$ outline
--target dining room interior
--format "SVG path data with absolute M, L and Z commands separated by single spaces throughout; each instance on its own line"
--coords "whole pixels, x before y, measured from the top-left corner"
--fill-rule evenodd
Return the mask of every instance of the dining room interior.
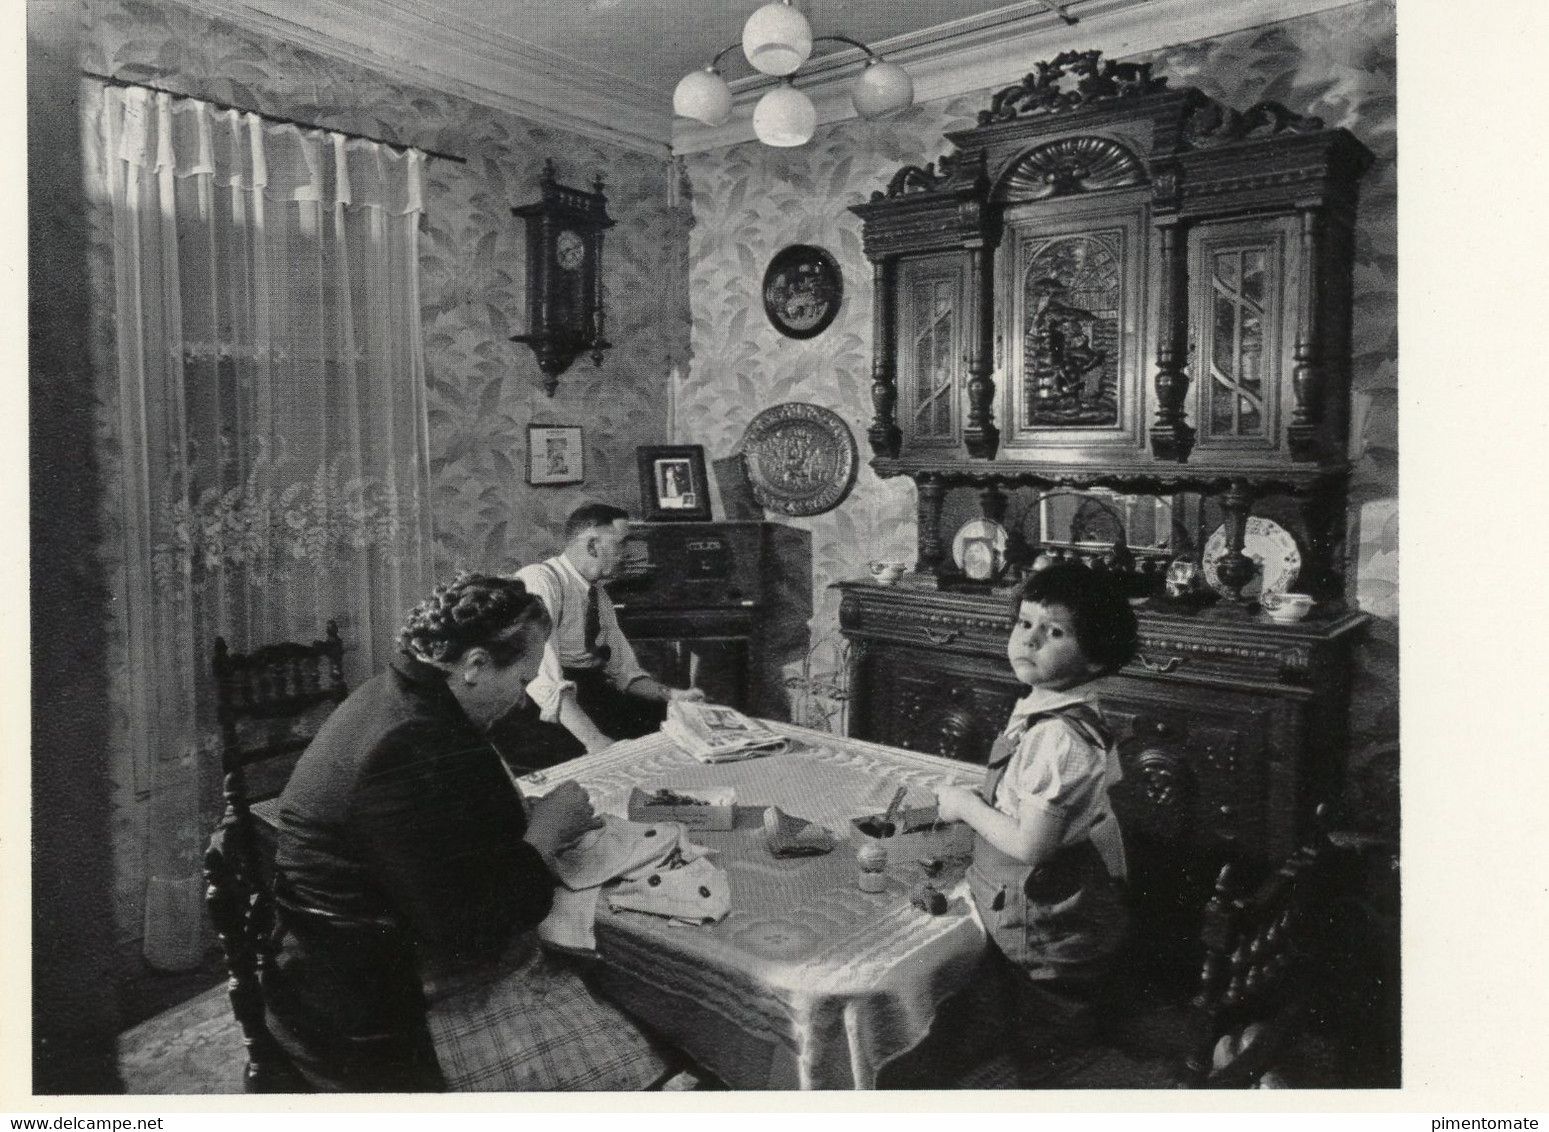
M 654 734 L 574 763 L 599 810 L 624 816 L 632 788 L 737 786 L 732 828 L 690 833 L 727 862 L 732 913 L 711 928 L 670 927 L 646 911 L 597 917 L 600 981 L 628 1013 L 684 1055 L 674 1088 L 1024 1088 L 1029 1079 L 947 1009 L 985 943 L 971 899 L 937 878 L 951 832 L 904 821 L 938 778 L 974 784 L 1021 692 L 1004 652 L 1015 586 L 1051 567 L 1078 562 L 1123 590 L 1140 626 L 1136 657 L 1095 684 L 1123 771 L 1113 802 L 1130 851 L 1132 929 L 1096 1045 L 1032 1078 L 1045 1088 L 1400 1086 L 1396 11 L 1393 0 L 795 0 L 791 2 L 376 0 L 313 7 L 280 0 L 31 0 L 28 5 L 33 791 L 33 1084 L 35 1093 L 240 1093 L 251 1050 L 227 994 L 228 959 L 206 907 L 208 841 L 230 808 L 217 651 L 338 641 L 337 676 L 352 690 L 388 666 L 409 608 L 461 569 L 505 576 L 562 550 L 570 513 L 592 501 L 631 512 L 624 571 L 607 592 L 644 668 L 665 685 L 696 688 L 783 736 L 781 751 L 723 767 L 698 764 Z M 863 820 L 899 826 L 881 894 L 855 887 Z M 1290 913 L 1265 937 L 1238 923 L 1295 887 L 1316 930 L 1293 946 Z M 1284 988 L 1271 1026 L 1215 1031 L 1262 980 Z M 812 823 L 836 835 L 824 854 L 770 854 Z M 1245 1077 L 1222 1072 L 1255 1040 L 1274 1055 Z M 552 789 L 554 768 L 521 767 L 527 789 Z M 794 900 L 811 918 L 737 904 Z

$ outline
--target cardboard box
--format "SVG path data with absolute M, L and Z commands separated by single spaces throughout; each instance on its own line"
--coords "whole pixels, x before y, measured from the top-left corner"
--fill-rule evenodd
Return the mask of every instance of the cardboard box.
M 657 787 L 647 791 L 638 787 L 631 789 L 627 810 L 629 820 L 639 822 L 678 822 L 688 830 L 729 831 L 734 827 L 735 790 L 731 787 L 705 787 L 691 788 Z

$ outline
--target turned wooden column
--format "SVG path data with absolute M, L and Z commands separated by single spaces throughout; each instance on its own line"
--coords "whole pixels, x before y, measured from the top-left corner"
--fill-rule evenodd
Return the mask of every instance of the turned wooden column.
M 1190 381 L 1186 371 L 1189 312 L 1188 295 L 1188 272 L 1185 222 L 1174 216 L 1168 216 L 1155 222 L 1159 236 L 1160 300 L 1157 347 L 1157 370 L 1154 384 L 1157 400 L 1157 417 L 1150 434 L 1152 450 L 1158 459 L 1186 462 L 1195 441 L 1195 431 L 1186 421 L 1183 405 Z
M 1293 459 L 1303 460 L 1316 458 L 1318 454 L 1317 436 L 1322 417 L 1322 397 L 1326 386 L 1322 345 L 1324 329 L 1321 316 L 1322 294 L 1324 286 L 1324 218 L 1320 209 L 1306 208 L 1300 210 L 1300 268 L 1297 327 L 1293 351 L 1292 387 L 1296 406 L 1287 433 Z
M 924 575 L 936 575 L 942 572 L 945 553 L 940 531 L 940 520 L 945 493 L 945 484 L 939 476 L 923 474 L 916 478 L 917 494 L 917 538 L 918 554 L 914 572 Z
M 986 519 L 998 524 L 1002 523 L 1006 513 L 1008 504 L 1008 499 L 1005 493 L 997 483 L 990 483 L 981 488 L 979 495 L 980 501 L 981 513 Z
M 993 368 L 993 328 L 994 288 L 992 247 L 969 246 L 968 254 L 971 306 L 969 314 L 969 340 L 966 360 L 969 379 L 967 383 L 968 414 L 963 441 L 971 458 L 990 460 L 995 457 L 1000 437 L 999 429 L 994 422 L 993 404 L 995 385 L 990 376 Z
M 896 320 L 897 302 L 896 289 L 897 257 L 888 257 L 875 263 L 873 274 L 873 356 L 871 397 L 874 408 L 874 417 L 868 430 L 868 439 L 875 456 L 893 458 L 900 454 L 901 434 L 896 422 Z
M 1254 561 L 1243 553 L 1248 517 L 1256 495 L 1250 485 L 1244 481 L 1234 481 L 1221 497 L 1228 533 L 1228 548 L 1216 563 L 1217 577 L 1231 592 L 1229 596 L 1232 601 L 1241 601 L 1241 590 L 1254 578 L 1255 566 Z

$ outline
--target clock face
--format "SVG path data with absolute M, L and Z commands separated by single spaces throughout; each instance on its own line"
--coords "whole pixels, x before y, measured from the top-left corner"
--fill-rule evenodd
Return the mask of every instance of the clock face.
M 559 232 L 555 246 L 555 255 L 558 266 L 567 271 L 577 271 L 584 262 L 586 250 L 584 240 L 574 231 L 566 229 Z

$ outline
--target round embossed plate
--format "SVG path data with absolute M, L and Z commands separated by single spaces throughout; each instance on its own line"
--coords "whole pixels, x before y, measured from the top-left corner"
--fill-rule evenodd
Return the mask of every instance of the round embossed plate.
M 808 403 L 792 402 L 761 411 L 747 427 L 741 446 L 747 466 L 749 482 L 756 500 L 766 509 L 790 516 L 810 516 L 830 511 L 846 498 L 856 481 L 859 459 L 855 439 L 845 420 L 829 409 Z
M 1259 566 L 1255 576 L 1241 591 L 1243 599 L 1255 599 L 1263 592 L 1289 590 L 1294 584 L 1301 569 L 1301 555 L 1294 537 L 1278 524 L 1268 518 L 1248 517 L 1243 553 Z M 1206 542 L 1203 557 L 1203 567 L 1206 581 L 1219 592 L 1229 595 L 1229 591 L 1219 579 L 1218 562 L 1227 549 L 1227 526 L 1223 523 Z

